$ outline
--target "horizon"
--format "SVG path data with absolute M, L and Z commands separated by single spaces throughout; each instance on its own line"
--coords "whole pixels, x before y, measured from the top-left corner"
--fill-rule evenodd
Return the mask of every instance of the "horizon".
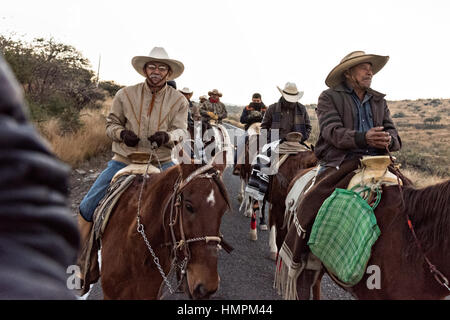
M 127 86 L 142 82 L 143 78 L 131 67 L 132 56 L 147 55 L 154 46 L 164 46 L 170 57 L 182 61 L 186 71 L 176 80 L 178 89 L 188 87 L 194 91 L 193 100 L 215 88 L 223 93 L 222 102 L 240 107 L 249 103 L 254 92 L 260 92 L 266 106 L 276 102 L 280 96 L 277 86 L 282 88 L 286 82 L 295 82 L 299 90 L 305 92 L 300 104 L 316 104 L 320 93 L 327 88 L 324 82 L 328 73 L 349 52 L 359 50 L 375 54 L 391 56 L 389 62 L 373 79 L 372 88 L 385 94 L 388 101 L 450 98 L 450 88 L 446 75 L 450 68 L 450 45 L 445 41 L 450 25 L 448 17 L 450 2 L 443 0 L 433 0 L 426 3 L 417 0 L 379 1 L 376 5 L 366 0 L 350 0 L 338 3 L 330 0 L 319 0 L 313 3 L 299 3 L 290 0 L 270 1 L 215 1 L 199 0 L 194 3 L 177 0 L 167 3 L 130 0 L 125 7 L 114 2 L 81 0 L 76 3 L 62 3 L 46 0 L 38 2 L 19 0 L 5 5 L 0 14 L 0 27 L 3 34 L 14 33 L 23 36 L 26 41 L 39 37 L 50 38 L 75 47 L 89 60 L 96 75 L 100 56 L 100 81 L 111 81 Z M 142 12 L 147 19 L 140 18 Z

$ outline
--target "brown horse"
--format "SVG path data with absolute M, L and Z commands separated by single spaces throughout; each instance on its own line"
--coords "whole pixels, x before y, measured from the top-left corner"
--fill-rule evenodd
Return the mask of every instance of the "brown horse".
M 222 215 L 230 206 L 226 189 L 221 179 L 225 166 L 224 157 L 226 153 L 220 152 L 211 165 L 202 166 L 185 164 L 175 166 L 161 173 L 151 175 L 143 186 L 143 178 L 136 179 L 122 196 L 113 212 L 102 239 L 102 249 L 101 282 L 105 299 L 153 299 L 160 298 L 161 288 L 169 283 L 168 274 L 172 268 L 176 268 L 179 280 L 185 278 L 185 289 L 190 297 L 196 299 L 209 298 L 219 287 L 219 276 L 217 270 L 218 251 L 221 245 L 226 248 L 219 231 Z M 178 287 L 169 288 L 173 293 Z
M 450 179 L 445 182 L 421 189 L 416 189 L 412 186 L 383 186 L 382 199 L 375 211 L 378 225 L 381 231 L 381 235 L 372 247 L 372 255 L 368 262 L 367 272 L 359 283 L 352 287 L 348 287 L 338 281 L 339 285 L 359 299 L 442 299 L 450 295 L 450 253 L 448 249 L 450 245 Z M 323 269 L 313 287 L 313 299 L 320 299 L 320 281 L 324 273 Z M 309 293 L 301 292 L 300 279 L 297 283 L 297 293 L 299 297 L 309 298 Z M 312 283 L 313 279 L 312 273 L 305 273 L 306 281 Z
M 271 176 L 270 183 L 266 197 L 267 200 L 270 204 L 269 210 L 270 240 L 270 257 L 275 260 L 278 250 L 280 249 L 286 235 L 287 230 L 284 226 L 284 216 L 286 208 L 285 201 L 289 191 L 289 187 L 294 178 L 299 171 L 316 166 L 318 161 L 313 151 L 307 150 L 298 153 L 294 155 L 290 155 L 280 167 L 276 175 Z

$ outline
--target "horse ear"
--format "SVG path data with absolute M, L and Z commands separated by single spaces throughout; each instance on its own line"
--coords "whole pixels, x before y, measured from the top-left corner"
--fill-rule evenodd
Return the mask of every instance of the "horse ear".
M 215 168 L 223 173 L 227 165 L 227 154 L 226 150 L 224 150 L 215 155 L 215 156 L 212 162 L 212 164 Z

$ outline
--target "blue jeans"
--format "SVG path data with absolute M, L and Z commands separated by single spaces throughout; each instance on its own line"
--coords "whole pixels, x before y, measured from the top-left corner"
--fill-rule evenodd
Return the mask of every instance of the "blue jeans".
M 90 189 L 81 202 L 79 208 L 80 213 L 83 218 L 87 221 L 92 222 L 94 212 L 99 203 L 103 198 L 106 194 L 108 188 L 113 177 L 118 171 L 127 166 L 127 164 L 113 160 L 109 160 L 107 167 L 98 177 Z M 170 161 L 161 164 L 161 172 L 169 168 L 175 164 Z

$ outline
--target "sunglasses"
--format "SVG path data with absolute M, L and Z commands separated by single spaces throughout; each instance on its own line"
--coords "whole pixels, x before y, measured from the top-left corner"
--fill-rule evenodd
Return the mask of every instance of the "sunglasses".
M 169 67 L 165 65 L 159 65 L 159 66 L 152 64 L 148 64 L 146 67 L 149 71 L 154 72 L 157 68 L 160 72 L 164 73 L 162 72 L 167 72 L 169 69 Z

